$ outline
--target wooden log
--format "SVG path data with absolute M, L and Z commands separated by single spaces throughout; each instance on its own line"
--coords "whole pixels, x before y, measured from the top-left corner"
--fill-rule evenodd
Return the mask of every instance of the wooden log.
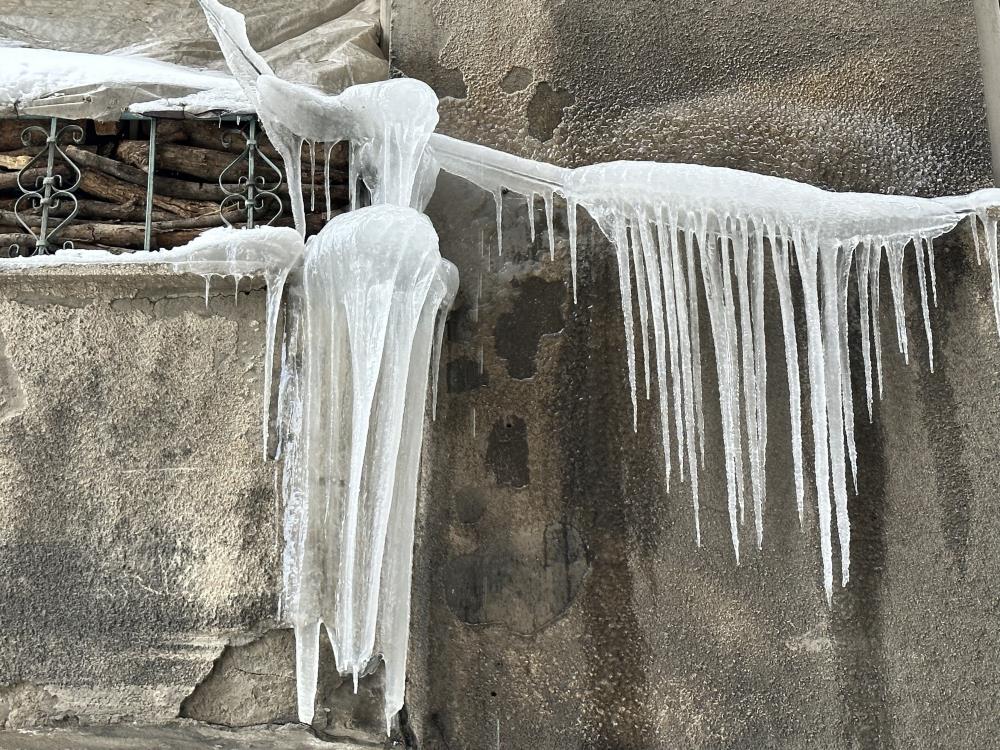
M 18 245 L 22 251 L 35 249 L 35 240 L 31 235 L 22 232 L 0 231 L 0 259 L 9 257 L 9 248 L 13 245 Z
M 158 120 L 157 142 L 183 143 L 201 148 L 238 154 L 243 150 L 245 143 L 244 138 L 234 135 L 229 139 L 229 145 L 223 144 L 223 136 L 227 130 L 233 130 L 235 123 L 225 123 L 220 127 L 216 120 Z M 347 143 L 338 143 L 331 152 L 331 168 L 346 170 L 348 160 Z M 258 145 L 261 151 L 278 165 L 282 165 L 281 158 L 264 131 L 259 127 Z M 322 148 L 316 147 L 316 161 L 320 168 L 323 162 Z M 309 157 L 308 150 L 304 148 L 302 152 L 302 163 L 308 167 Z M 165 123 L 169 123 L 167 130 L 162 129 Z
M 77 218 L 145 222 L 145 208 L 144 201 L 140 204 L 133 202 L 120 204 L 84 199 L 77 199 Z M 61 217 L 68 215 L 73 207 L 71 203 L 64 201 L 58 206 L 50 207 L 50 215 Z M 161 210 L 154 209 L 152 216 L 153 221 L 163 221 L 176 218 L 174 214 Z M 0 200 L 0 210 L 12 210 L 17 199 L 5 198 Z
M 38 148 L 31 149 L 23 148 L 13 150 L 0 152 L 0 168 L 11 170 L 20 170 L 30 162 L 38 153 Z M 98 147 L 95 145 L 83 144 L 74 147 L 89 151 L 97 152 Z
M 231 178 L 237 178 L 246 172 L 247 166 L 245 161 L 232 164 L 239 154 L 180 144 L 158 144 L 156 152 L 156 168 L 174 171 L 216 183 L 228 167 Z M 132 141 L 126 140 L 119 143 L 116 150 L 117 159 L 146 172 L 148 162 L 148 143 L 143 141 Z M 264 176 L 269 182 L 274 180 L 274 170 L 261 160 L 256 159 L 256 174 Z M 346 172 L 331 167 L 331 183 L 346 183 L 348 177 Z M 322 183 L 323 179 L 322 164 L 317 164 L 317 184 Z M 278 159 L 275 164 L 283 171 L 283 163 Z
M 237 156 L 226 152 L 179 144 L 157 144 L 156 155 L 156 170 L 164 169 L 182 173 L 201 179 L 216 181 Z M 116 157 L 123 162 L 146 172 L 148 167 L 148 143 L 143 141 L 132 141 L 126 140 L 119 143 L 116 150 Z
M 154 193 L 158 195 L 197 201 L 219 202 L 228 195 L 220 185 L 194 182 L 173 178 L 157 176 L 154 180 Z M 122 181 L 146 188 L 147 176 L 146 172 L 133 166 L 72 147 L 67 147 L 66 152 L 76 163 L 105 173 Z M 239 191 L 239 186 L 234 184 L 225 186 L 232 191 Z
M 19 190 L 17 181 L 18 177 L 18 172 L 6 172 L 0 174 L 0 190 Z M 22 176 L 22 183 L 30 187 L 34 187 L 37 179 L 46 175 L 46 167 L 27 169 Z M 53 170 L 53 175 L 61 175 L 65 181 L 70 175 L 70 168 L 62 165 L 56 165 Z
M 81 191 L 90 195 L 117 203 L 133 203 L 145 206 L 146 188 L 118 179 L 104 173 L 88 169 L 83 174 L 80 186 Z M 186 200 L 157 194 L 154 191 L 153 203 L 155 207 L 172 213 L 180 217 L 198 216 L 218 211 L 218 204 L 214 202 L 203 202 Z

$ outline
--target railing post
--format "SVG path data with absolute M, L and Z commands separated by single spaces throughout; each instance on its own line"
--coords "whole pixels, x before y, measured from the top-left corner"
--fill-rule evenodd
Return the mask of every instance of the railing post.
M 150 129 L 148 145 L 147 172 L 147 188 L 145 214 L 144 250 L 149 251 L 152 247 L 152 221 L 154 189 L 156 145 L 157 122 L 156 118 L 150 118 Z
M 246 227 L 253 229 L 255 220 L 255 204 L 256 200 L 255 191 L 255 152 L 257 148 L 256 133 L 257 120 L 255 116 L 250 116 L 247 145 L 247 156 L 248 160 L 247 175 L 247 199 L 246 203 L 247 221 Z

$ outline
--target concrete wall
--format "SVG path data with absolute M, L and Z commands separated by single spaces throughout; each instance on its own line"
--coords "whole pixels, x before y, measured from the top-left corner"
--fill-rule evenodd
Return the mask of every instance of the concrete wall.
M 492 198 L 458 179 L 443 177 L 429 209 L 447 255 L 461 268 L 463 292 L 451 318 L 439 416 L 426 451 L 422 530 L 416 565 L 408 717 L 422 748 L 780 748 L 985 747 L 996 741 L 1000 647 L 996 499 L 1000 351 L 985 268 L 976 267 L 966 228 L 937 243 L 940 307 L 933 313 L 936 371 L 930 372 L 915 302 L 916 273 L 908 267 L 912 362 L 905 367 L 886 333 L 886 396 L 871 422 L 858 418 L 859 493 L 851 499 L 853 579 L 828 608 L 823 598 L 812 492 L 803 532 L 795 517 L 783 359 L 774 289 L 768 290 L 770 431 L 764 552 L 747 549 L 738 569 L 730 550 L 711 341 L 703 340 L 708 448 L 702 494 L 703 549 L 694 547 L 689 491 L 676 481 L 666 490 L 654 406 L 643 401 L 638 433 L 631 432 L 616 272 L 606 242 L 585 221 L 579 303 L 569 295 L 565 221 L 556 219 L 557 260 L 549 262 L 545 233 L 530 243 L 524 203 L 512 196 L 505 204 L 504 256 L 497 257 Z M 989 184 L 989 160 L 971 4 L 949 0 L 920 3 L 717 2 L 393 0 L 391 44 L 395 69 L 430 82 L 443 97 L 441 132 L 568 166 L 619 158 L 691 161 L 788 176 L 830 188 L 933 194 L 971 190 Z
M 282 508 L 275 491 L 275 463 L 263 455 L 261 443 L 264 295 L 261 283 L 244 280 L 237 296 L 231 280 L 216 282 L 206 307 L 201 279 L 174 275 L 168 268 L 49 268 L 22 274 L 3 272 L 0 299 L 0 638 L 0 731 L 0 748 L 23 748 L 28 741 L 11 730 L 160 723 L 180 717 L 232 727 L 295 721 L 294 649 L 292 635 L 276 621 L 281 582 Z M 332 654 L 326 654 L 314 735 L 382 741 L 381 695 L 377 680 L 366 682 L 359 697 L 331 669 Z M 176 747 L 190 747 L 201 731 L 182 728 Z M 239 735 L 232 746 L 251 747 L 260 737 Z M 68 741 L 75 747 L 102 740 L 96 735 Z M 166 734 L 149 735 L 149 741 L 172 747 Z M 301 748 L 311 736 L 285 734 Z

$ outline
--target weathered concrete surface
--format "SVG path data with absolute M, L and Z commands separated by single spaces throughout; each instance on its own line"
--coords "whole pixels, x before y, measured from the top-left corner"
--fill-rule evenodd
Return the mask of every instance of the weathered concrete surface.
M 497 258 L 492 197 L 444 176 L 429 209 L 447 255 L 461 268 L 462 292 L 451 321 L 439 413 L 426 450 L 422 527 L 416 561 L 408 710 L 422 748 L 780 748 L 987 747 L 1000 735 L 1000 651 L 996 450 L 1000 427 L 1000 347 L 989 301 L 988 271 L 975 265 L 966 228 L 937 245 L 936 372 L 929 372 L 916 303 L 916 274 L 909 268 L 911 365 L 895 356 L 890 313 L 883 305 L 887 394 L 869 425 L 862 401 L 856 404 L 860 493 L 851 500 L 853 579 L 828 608 L 823 598 L 813 496 L 809 492 L 804 532 L 795 518 L 783 353 L 774 289 L 768 290 L 769 445 L 765 549 L 757 553 L 745 533 L 743 565 L 736 567 L 730 550 L 712 344 L 703 336 L 707 447 L 701 486 L 703 549 L 694 546 L 689 492 L 676 476 L 666 490 L 654 402 L 642 401 L 638 434 L 631 431 L 616 271 L 605 240 L 583 219 L 579 303 L 569 295 L 565 220 L 558 215 L 556 262 L 548 262 L 545 232 L 530 244 L 523 201 L 511 197 L 505 204 L 504 256 Z M 692 161 L 788 176 L 831 188 L 939 194 L 987 185 L 989 164 L 971 5 L 951 0 L 924 3 L 656 2 L 393 0 L 392 61 L 401 72 L 430 81 L 443 94 L 441 131 L 569 166 L 621 157 Z
M 276 629 L 281 580 L 282 510 L 276 491 L 274 462 L 264 457 L 261 443 L 264 295 L 261 283 L 243 280 L 237 300 L 231 280 L 215 282 L 207 309 L 201 279 L 177 276 L 167 268 L 52 268 L 0 276 L 0 563 L 0 729 L 158 723 L 181 715 L 220 725 L 240 726 L 295 721 L 294 663 L 291 631 Z M 314 731 L 319 736 L 385 741 L 379 686 L 369 679 L 358 698 L 343 688 L 327 654 Z
M 801 0 L 722 0 L 718 2 L 639 0 L 606 3 L 577 0 L 489 2 L 485 0 L 392 0 L 392 64 L 404 73 L 425 79 L 442 95 L 442 131 L 571 166 L 621 158 L 690 161 L 782 175 L 829 187 L 928 193 L 963 191 L 982 186 L 990 172 L 972 5 L 964 0 L 932 0 L 917 5 L 906 2 L 805 2 Z

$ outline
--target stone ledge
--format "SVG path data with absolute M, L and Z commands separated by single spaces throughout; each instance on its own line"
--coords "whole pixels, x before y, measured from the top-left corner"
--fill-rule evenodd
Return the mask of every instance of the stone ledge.
M 190 721 L 179 720 L 165 725 L 155 726 L 127 726 L 89 727 L 24 731 L 0 731 L 0 750 L 136 750 L 142 748 L 161 750 L 202 750 L 207 747 L 217 750 L 308 750 L 313 748 L 325 750 L 354 750 L 371 749 L 377 745 L 322 741 L 300 725 L 265 726 L 236 729 L 212 726 Z

